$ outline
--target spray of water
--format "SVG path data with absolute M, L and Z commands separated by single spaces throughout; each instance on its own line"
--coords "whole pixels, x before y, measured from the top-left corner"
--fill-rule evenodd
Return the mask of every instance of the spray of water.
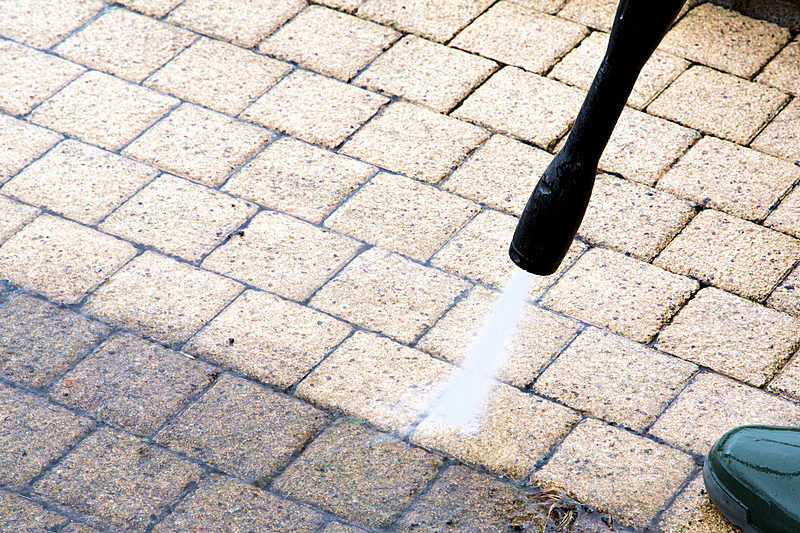
M 531 275 L 519 269 L 513 276 L 496 302 L 478 334 L 474 339 L 460 369 L 454 374 L 444 391 L 432 405 L 429 415 L 445 425 L 459 428 L 463 432 L 477 433 L 480 426 L 480 420 L 489 396 L 497 382 L 493 379 L 508 355 L 508 348 L 524 308 L 524 300 L 529 290 Z

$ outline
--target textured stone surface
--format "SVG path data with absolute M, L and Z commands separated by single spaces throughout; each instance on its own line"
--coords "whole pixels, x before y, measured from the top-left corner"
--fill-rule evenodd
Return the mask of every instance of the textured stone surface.
M 784 368 L 770 383 L 768 388 L 772 391 L 776 393 L 794 400 L 800 400 L 800 358 L 794 357 Z
M 403 0 L 368 0 L 358 9 L 358 14 L 383 24 L 387 24 L 405 32 L 413 33 L 438 42 L 446 42 L 457 32 L 492 4 L 492 0 L 477 0 L 466 2 L 462 0 L 415 0 L 411 2 Z
M 587 245 L 576 239 L 572 243 L 564 259 L 558 269 L 552 274 L 548 276 L 533 276 L 530 280 L 531 287 L 529 295 L 531 299 L 540 299 L 544 293 L 560 279 L 565 272 L 575 264 L 577 259 L 587 250 Z
M 133 10 L 140 12 L 159 18 L 164 16 L 179 4 L 181 3 L 181 0 L 120 0 L 118 3 Z
M 790 43 L 776 56 L 772 59 L 756 78 L 757 81 L 773 86 L 790 93 L 796 96 L 800 95 L 800 40 L 796 39 Z
M 783 280 L 782 280 L 774 290 L 767 301 L 767 305 L 800 318 L 800 268 L 796 268 Z
M 663 515 L 658 523 L 660 529 L 666 533 L 736 533 L 742 530 L 730 524 L 721 514 L 711 502 L 705 489 L 701 474 L 697 475 L 693 481 L 686 487 Z
M 0 528 L 7 531 L 43 532 L 59 526 L 67 521 L 67 517 L 45 509 L 39 504 L 28 498 L 2 490 L 0 494 Z
M 752 147 L 770 154 L 787 159 L 797 164 L 800 159 L 800 98 L 795 98 L 776 116 L 752 142 Z
M 469 287 L 468 283 L 446 273 L 414 263 L 395 254 L 375 247 L 363 253 L 349 264 L 311 299 L 312 306 L 354 323 L 386 334 L 403 342 L 411 342 L 428 328 L 450 307 L 460 293 Z
M 653 263 L 676 273 L 692 276 L 723 289 L 751 299 L 764 300 L 772 289 L 792 267 L 800 255 L 800 241 L 784 235 L 714 210 L 707 209 L 698 214 L 687 227 L 667 247 Z
M 10 237 L 26 224 L 40 214 L 40 210 L 34 207 L 27 205 L 21 203 L 4 196 L 0 196 L 0 244 Z
M 402 511 L 436 474 L 441 459 L 381 433 L 344 421 L 331 427 L 305 449 L 302 455 L 288 467 L 273 485 L 274 490 L 315 505 L 351 520 L 374 527 L 386 526 Z
M 0 183 L 5 182 L 34 159 L 43 153 L 62 138 L 59 134 L 20 120 L 4 114 L 0 114 Z
M 610 31 L 611 27 L 616 11 L 618 3 L 614 0 L 568 0 L 564 6 L 558 13 L 560 17 L 579 22 L 595 29 L 606 31 Z
M 800 188 L 796 187 L 793 191 L 781 200 L 780 204 L 777 207 L 767 218 L 764 223 L 768 227 L 794 236 L 800 239 Z
M 39 48 L 48 48 L 55 44 L 92 17 L 105 6 L 100 0 L 74 0 L 65 5 L 57 4 L 47 0 L 21 0 L 12 2 L 4 2 L 0 9 L 0 34 Z

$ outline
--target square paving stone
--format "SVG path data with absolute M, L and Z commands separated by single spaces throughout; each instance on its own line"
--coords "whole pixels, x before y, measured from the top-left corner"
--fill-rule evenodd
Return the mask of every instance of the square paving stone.
M 438 183 L 474 149 L 488 137 L 488 133 L 480 128 L 410 103 L 398 102 L 392 104 L 355 134 L 342 148 L 343 153 L 409 176 L 433 183 Z
M 286 60 L 292 61 L 303 67 L 347 81 L 355 75 L 400 36 L 396 31 L 362 19 L 320 6 L 313 5 L 308 7 L 259 46 L 259 51 Z
M 120 0 L 118 3 L 128 8 L 151 16 L 157 18 L 162 18 L 179 4 L 181 3 L 181 0 Z
M 41 102 L 82 73 L 86 69 L 59 58 L 4 39 L 0 44 L 0 109 L 15 115 L 24 115 Z
M 129 145 L 124 151 L 125 155 L 158 166 L 164 170 L 212 186 L 221 185 L 233 170 L 250 158 L 271 139 L 272 134 L 267 130 L 191 104 L 183 104 L 171 114 Z
M 207 35 L 229 41 L 247 48 L 252 48 L 267 36 L 300 11 L 307 3 L 303 0 L 186 0 L 169 14 L 168 21 L 178 24 Z
M 90 225 L 96 224 L 157 175 L 156 169 L 75 140 L 68 139 L 59 144 L 38 160 L 33 162 L 2 188 L 0 192 L 64 215 L 69 218 Z
M 702 476 L 698 474 L 692 482 L 686 487 L 663 515 L 658 523 L 659 529 L 665 533 L 736 533 L 742 530 L 730 524 L 721 514 L 711 502 L 705 489 Z
M 800 238 L 800 187 L 796 186 L 794 190 L 782 200 L 776 209 L 765 220 L 764 225 L 771 228 L 794 236 Z M 791 166 L 793 170 L 798 168 L 795 166 Z
M 590 327 L 581 334 L 547 369 L 535 383 L 535 389 L 572 407 L 592 414 L 614 423 L 623 424 L 639 432 L 649 426 L 677 394 L 697 369 L 696 365 L 660 353 L 636 343 L 602 330 Z
M 780 109 L 787 99 L 785 94 L 775 89 L 751 82 L 702 66 L 693 66 L 682 74 L 648 106 L 648 112 L 715 136 L 743 144 L 747 144 Z
M 354 83 L 392 95 L 399 96 L 411 101 L 431 108 L 442 113 L 446 113 L 465 97 L 497 68 L 497 64 L 492 61 L 408 34 L 370 64 L 368 68 L 355 79 Z
M 213 366 L 194 361 L 183 355 L 130 334 L 120 334 L 105 342 L 58 381 L 51 390 L 52 399 L 81 409 L 102 420 L 116 424 L 135 433 L 150 434 L 188 403 L 213 379 Z
M 229 179 L 222 190 L 245 197 L 271 208 L 280 210 L 318 224 L 353 191 L 376 172 L 373 166 L 288 137 L 283 137 L 273 143 Z
M 212 250 L 256 212 L 257 207 L 253 204 L 186 180 L 163 174 L 132 197 L 105 220 L 100 226 L 102 230 L 141 244 L 152 246 L 163 252 L 176 255 L 187 261 L 196 262 Z
M 724 211 L 736 216 L 755 221 L 764 219 L 774 204 L 800 179 L 800 168 L 790 163 L 729 142 L 711 137 L 704 137 L 687 152 L 659 181 L 658 188 L 684 198 L 689 198 L 706 206 Z
M 750 299 L 764 300 L 775 286 L 792 267 L 800 256 L 800 241 L 788 236 L 714 210 L 707 209 L 698 214 L 655 260 L 655 264 L 674 272 L 687 275 Z
M 540 299 L 543 294 L 562 277 L 565 272 L 575 264 L 577 259 L 588 249 L 588 246 L 579 240 L 575 239 L 568 250 L 566 256 L 557 270 L 552 274 L 548 276 L 532 276 L 529 281 L 530 285 L 529 297 L 533 300 Z
M 309 71 L 295 70 L 244 111 L 241 116 L 246 119 L 312 143 L 334 148 L 340 144 L 390 100 L 388 98 Z
M 591 200 L 578 233 L 588 242 L 610 247 L 645 261 L 651 261 L 692 218 L 696 211 L 692 203 L 634 182 L 608 175 L 600 175 L 596 180 Z
M 101 70 L 132 81 L 140 82 L 145 78 L 172 58 L 197 38 L 195 34 L 182 29 L 124 9 L 114 9 L 105 13 L 81 30 L 58 45 L 55 50 L 58 54 L 94 69 Z
M 800 401 L 800 357 L 795 356 L 771 382 L 768 387 L 770 390 L 785 397 Z
M 603 32 L 593 32 L 576 48 L 570 52 L 553 68 L 548 76 L 587 91 L 591 84 L 604 56 L 608 43 L 608 34 Z M 688 67 L 689 63 L 683 59 L 661 51 L 656 51 L 646 63 L 638 77 L 631 94 L 628 99 L 628 105 L 641 110 L 659 93 L 681 73 Z
M 62 461 L 34 484 L 35 492 L 73 511 L 80 513 L 91 521 L 93 525 L 110 525 L 114 528 L 132 532 L 144 532 L 155 516 L 177 501 L 188 486 L 200 480 L 201 468 L 185 459 L 156 447 L 144 443 L 138 438 L 104 428 L 86 438 Z
M 253 218 L 247 227 L 231 235 L 228 242 L 211 253 L 203 262 L 204 267 L 290 299 L 305 300 L 327 281 L 359 251 L 361 245 L 353 240 L 283 214 L 264 210 Z
M 40 387 L 48 385 L 88 352 L 110 332 L 108 327 L 20 292 L 11 295 L 0 309 L 0 376 L 28 387 Z
M 780 157 L 790 160 L 796 164 L 800 163 L 800 98 L 795 98 L 770 122 L 751 144 L 752 148 Z
M 442 183 L 443 188 L 492 207 L 516 215 L 520 215 L 531 192 L 554 156 L 549 153 L 502 135 L 494 135 L 481 146 Z
M 453 370 L 451 366 L 418 350 L 401 345 L 389 339 L 367 332 L 357 332 L 343 343 L 316 368 L 297 388 L 297 395 L 327 409 L 336 409 L 365 420 L 382 429 L 406 434 L 422 414 L 439 395 Z
M 12 2 L 4 2 L 0 8 L 0 35 L 40 48 L 48 48 L 55 44 L 91 18 L 106 5 L 101 0 L 75 0 L 65 4 L 48 0 L 16 0 Z
M 741 425 L 756 424 L 795 426 L 800 424 L 800 405 L 733 381 L 717 374 L 702 373 L 686 388 L 649 431 L 654 435 L 673 445 L 700 454 L 706 454 L 714 442 L 727 431 Z
M 198 354 L 223 364 L 250 376 L 282 388 L 287 388 L 302 378 L 340 342 L 350 333 L 351 327 L 327 315 L 267 293 L 249 290 L 238 298 L 184 347 L 187 352 Z
M 479 205 L 431 186 L 399 175 L 380 173 L 358 191 L 324 221 L 327 227 L 352 235 L 364 241 L 403 253 L 422 261 L 426 260 L 463 227 L 480 209 Z
M 518 387 L 524 387 L 530 384 L 544 367 L 572 340 L 580 327 L 575 321 L 526 303 L 514 335 L 505 351 L 508 355 L 496 376 Z M 477 285 L 445 315 L 417 344 L 417 348 L 457 364 L 462 363 L 486 319 L 492 310 L 499 293 Z
M 468 431 L 440 415 L 432 414 L 422 421 L 411 436 L 411 440 L 415 443 L 442 451 L 461 460 L 482 466 L 493 472 L 520 481 L 533 470 L 537 462 L 547 454 L 551 447 L 564 437 L 580 417 L 570 409 L 503 384 L 498 384 L 486 399 L 478 418 L 476 432 Z
M 796 96 L 800 95 L 800 41 L 796 38 L 793 42 L 789 43 L 779 54 L 772 59 L 756 78 L 756 81 L 779 88 Z
M 500 132 L 507 133 L 532 142 L 543 148 L 548 148 L 565 133 L 573 121 L 584 99 L 584 92 L 550 79 L 526 72 L 516 67 L 505 67 L 480 86 L 453 112 L 453 116 L 474 122 Z
M 505 0 L 495 4 L 456 36 L 448 45 L 463 49 L 507 64 L 521 67 L 529 71 L 541 74 L 548 70 L 562 57 L 580 42 L 587 32 L 584 27 L 569 21 L 549 15 L 535 12 L 524 6 Z
M 37 208 L 23 204 L 4 196 L 0 196 L 0 244 L 10 237 L 26 224 L 36 217 L 41 212 Z
M 0 462 L 3 466 L 0 476 L 0 481 L 7 487 L 20 489 L 53 461 L 68 451 L 90 428 L 92 421 L 75 415 L 63 408 L 53 405 L 34 395 L 0 384 Z
M 42 533 L 53 530 L 67 521 L 67 517 L 45 509 L 41 505 L 26 497 L 0 489 L 0 529 L 11 532 L 15 531 L 29 533 Z
M 618 2 L 615 0 L 568 0 L 564 6 L 558 13 L 559 17 L 579 22 L 595 29 L 601 30 L 606 32 L 610 31 L 616 13 Z
M 664 271 L 656 267 L 608 250 L 596 248 L 586 253 L 548 292 L 543 299 L 543 305 L 624 335 L 639 342 L 649 342 L 659 330 L 689 298 L 699 286 L 696 281 Z
M 88 71 L 36 108 L 30 116 L 31 121 L 68 134 L 90 143 L 115 151 L 127 144 L 135 137 L 179 103 L 176 99 L 97 71 Z
M 468 2 L 461 0 L 377 0 L 368 0 L 358 9 L 358 14 L 382 24 L 386 24 L 408 33 L 413 33 L 438 42 L 445 43 L 462 28 L 492 4 L 493 0 L 476 0 Z
M 579 499 L 595 508 L 611 512 L 619 522 L 643 529 L 669 502 L 695 468 L 693 457 L 674 449 L 596 420 L 588 419 L 579 424 L 559 447 L 546 465 L 533 476 L 534 482 L 552 484 L 563 487 Z
M 539 531 L 548 525 L 547 511 L 551 503 L 541 497 L 512 485 L 500 482 L 492 477 L 472 470 L 464 466 L 450 466 L 434 483 L 430 489 L 413 503 L 411 507 L 395 526 L 401 533 L 415 533 L 421 531 L 443 531 L 454 530 L 479 532 L 520 531 Z
M 363 253 L 350 263 L 312 298 L 311 306 L 370 329 L 384 333 L 403 342 L 411 342 L 431 326 L 454 302 L 459 295 L 469 287 L 469 283 L 441 271 L 420 265 L 393 253 L 377 248 L 373 248 Z
M 202 523 L 202 529 L 232 533 L 251 533 L 256 531 L 266 533 L 284 533 L 290 526 L 292 532 L 303 533 L 312 533 L 318 531 L 323 519 L 321 514 L 265 491 L 232 478 L 215 475 L 201 483 L 199 487 L 180 503 L 170 515 L 155 527 L 154 533 L 176 533 L 194 530 Z
M 746 78 L 752 77 L 791 39 L 789 30 L 767 21 L 754 19 L 720 6 L 705 3 L 693 9 L 678 21 L 665 37 L 660 47 L 667 51 L 699 63 Z
M 332 426 L 307 447 L 297 460 L 293 462 L 273 484 L 275 490 L 320 507 L 348 519 L 374 527 L 388 526 L 437 473 L 441 460 L 435 456 L 389 436 L 355 424 L 344 422 Z
M 116 325 L 123 325 L 158 340 L 168 343 L 176 343 L 186 339 L 212 318 L 242 291 L 242 286 L 236 282 L 163 256 L 149 250 L 128 264 L 92 295 L 84 305 L 84 310 Z
M 0 249 L 0 270 L 12 283 L 43 294 L 59 303 L 76 303 L 128 261 L 136 254 L 136 249 L 129 244 L 76 223 L 49 215 L 41 215 L 5 242 Z
M 660 332 L 656 346 L 660 349 L 705 366 L 758 387 L 764 385 L 784 363 L 800 344 L 800 320 L 785 314 L 737 297 L 714 288 L 710 287 L 700 291 L 676 316 L 670 324 Z
M 59 134 L 4 114 L 0 112 L 0 183 L 5 182 L 41 154 L 45 152 L 62 138 Z
M 288 462 L 294 454 L 300 451 L 329 420 L 326 414 L 296 399 L 235 377 L 225 375 L 202 397 L 161 430 L 156 437 L 157 442 L 203 461 L 222 470 L 252 481 L 261 481 L 272 475 Z
M 797 267 L 782 281 L 779 284 L 774 290 L 767 301 L 767 305 L 800 318 L 800 267 Z
M 147 79 L 145 85 L 227 114 L 236 115 L 285 75 L 292 68 L 284 63 L 221 41 L 204 38 L 200 38 L 171 61 Z

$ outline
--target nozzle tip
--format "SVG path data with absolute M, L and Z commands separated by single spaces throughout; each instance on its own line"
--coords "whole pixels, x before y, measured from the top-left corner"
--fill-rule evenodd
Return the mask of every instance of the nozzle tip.
M 525 256 L 517 250 L 513 242 L 509 246 L 509 255 L 511 259 L 517 266 L 526 271 L 533 274 L 543 276 L 553 274 L 558 268 L 560 266 L 561 260 L 555 263 L 551 262 L 543 263 L 544 262 L 534 260 Z

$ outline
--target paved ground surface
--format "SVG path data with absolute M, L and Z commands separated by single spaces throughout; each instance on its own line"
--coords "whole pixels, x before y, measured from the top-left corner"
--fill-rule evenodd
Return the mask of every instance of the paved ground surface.
M 513 268 L 506 256 L 507 242 L 530 190 L 566 134 L 605 47 L 615 2 L 604 0 L 320 0 L 130 0 L 111 5 L 95 0 L 0 2 L 0 435 L 0 531 L 103 531 L 557 531 L 586 509 L 638 530 L 723 533 L 731 530 L 708 504 L 698 475 L 705 451 L 723 431 L 741 423 L 800 423 L 800 45 L 793 30 L 705 3 L 684 14 L 642 74 L 603 159 L 591 206 L 567 261 L 555 276 L 535 279 L 522 327 L 477 435 L 461 435 L 424 416 Z M 572 531 L 600 531 L 603 523 L 582 516 Z

